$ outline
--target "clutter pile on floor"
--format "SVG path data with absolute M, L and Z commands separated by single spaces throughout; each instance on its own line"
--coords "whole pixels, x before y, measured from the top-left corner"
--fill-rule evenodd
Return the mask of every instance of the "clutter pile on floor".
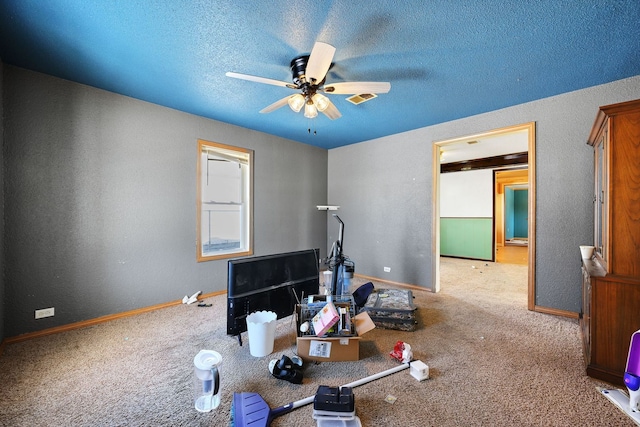
M 345 427 L 361 427 L 360 419 L 355 414 L 355 398 L 352 389 L 356 387 L 409 368 L 412 377 L 419 381 L 428 379 L 428 366 L 420 361 L 412 361 L 411 345 L 398 341 L 390 353 L 394 359 L 402 363 L 387 370 L 338 387 L 320 385 L 315 395 L 271 409 L 267 403 L 258 393 L 248 392 L 234 393 L 231 411 L 230 425 L 244 427 L 268 427 L 273 419 L 306 405 L 314 403 L 313 418 L 317 420 L 318 427 L 328 427 L 338 422 Z M 302 382 L 303 361 L 295 356 L 290 358 L 285 355 L 278 359 L 274 359 L 269 362 L 269 370 L 274 377 L 294 383 L 298 381 Z
M 415 310 L 412 293 L 408 290 L 382 289 L 376 292 L 371 282 L 366 283 L 350 294 L 350 280 L 353 275 L 355 265 L 342 253 L 344 224 L 338 216 L 333 214 L 340 225 L 337 239 L 331 250 L 332 256 L 325 261 L 329 269 L 324 275 L 325 279 L 324 292 L 314 295 L 296 297 L 297 303 L 294 313 L 297 347 L 295 356 L 282 356 L 269 362 L 268 369 L 273 377 L 295 384 L 303 383 L 303 361 L 333 362 L 359 360 L 359 337 L 377 326 L 387 329 L 413 331 L 416 327 Z M 429 378 L 429 367 L 419 360 L 414 361 L 411 346 L 399 340 L 389 354 L 399 365 L 384 371 L 341 386 L 319 384 L 315 395 L 271 409 L 267 403 L 258 393 L 248 392 L 233 393 L 230 425 L 244 427 L 266 427 L 275 418 L 302 406 L 313 403 L 313 417 L 319 427 L 341 426 L 346 427 L 358 427 L 362 425 L 360 419 L 356 414 L 355 396 L 352 389 L 358 386 L 409 368 L 411 376 L 419 382 Z M 256 329 L 253 330 L 255 342 L 265 341 L 262 335 L 256 336 Z M 252 344 L 252 329 L 248 328 L 250 349 Z M 266 355 L 273 350 L 270 345 Z
M 374 328 L 375 326 L 368 313 L 373 314 L 382 328 L 410 331 L 415 329 L 414 307 L 411 292 L 384 289 L 377 292 L 370 281 L 348 296 L 318 295 L 306 298 L 298 307 L 296 312 L 298 336 L 309 336 L 316 340 L 330 339 L 334 338 L 347 339 L 357 334 L 355 323 L 359 314 L 363 314 Z M 356 413 L 355 395 L 352 389 L 358 386 L 409 368 L 411 376 L 419 382 L 429 378 L 429 367 L 421 361 L 413 359 L 412 346 L 399 340 L 389 353 L 391 359 L 400 363 L 393 368 L 341 386 L 319 384 L 316 394 L 272 409 L 258 393 L 248 392 L 235 392 L 233 396 L 230 425 L 235 426 L 267 427 L 277 417 L 309 404 L 314 403 L 313 416 L 319 427 L 327 427 L 338 425 L 345 427 L 360 427 L 362 423 Z M 296 355 L 283 355 L 278 359 L 271 359 L 268 365 L 268 371 L 275 378 L 295 384 L 302 384 L 304 376 L 304 365 L 303 358 L 311 356 L 307 353 L 301 355 L 299 347 Z M 189 298 L 185 296 L 185 304 L 190 300 L 197 300 L 197 294 Z M 327 353 L 331 354 L 330 345 Z M 387 399 L 395 399 L 392 395 Z
M 399 291 L 384 289 L 376 292 L 372 282 L 360 286 L 352 295 L 318 295 L 308 298 L 298 306 L 296 313 L 298 338 L 308 336 L 317 341 L 324 343 L 324 347 L 329 349 L 323 358 L 331 354 L 331 342 L 321 340 L 346 339 L 358 335 L 357 326 L 358 316 L 363 315 L 375 327 L 368 313 L 373 314 L 381 328 L 411 331 L 415 329 L 415 308 L 410 291 Z M 428 365 L 418 360 L 414 361 L 411 346 L 407 343 L 398 341 L 388 355 L 400 365 L 385 371 L 339 387 L 328 385 L 319 385 L 315 395 L 272 409 L 259 394 L 248 392 L 234 393 L 231 414 L 231 426 L 268 426 L 273 419 L 305 405 L 314 404 L 313 417 L 319 427 L 338 425 L 346 427 L 358 427 L 362 425 L 356 413 L 355 398 L 352 388 L 408 368 L 412 377 L 419 381 L 427 379 L 429 375 Z M 312 360 L 315 355 L 308 351 L 302 352 L 299 344 L 298 355 L 289 357 L 284 355 L 279 359 L 272 359 L 269 363 L 268 370 L 273 377 L 295 384 L 301 384 L 303 380 L 303 358 Z

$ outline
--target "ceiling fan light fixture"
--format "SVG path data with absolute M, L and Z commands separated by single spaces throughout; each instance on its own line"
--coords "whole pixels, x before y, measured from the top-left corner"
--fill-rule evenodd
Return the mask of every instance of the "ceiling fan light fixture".
M 317 117 L 318 113 L 318 111 L 316 107 L 311 100 L 305 104 L 305 106 L 304 117 L 309 118 L 313 118 Z
M 312 101 L 313 101 L 318 111 L 322 112 L 326 110 L 329 105 L 329 99 L 323 95 L 318 93 L 315 93 L 312 97 Z
M 233 72 L 227 72 L 226 75 L 233 78 L 277 86 L 280 86 L 302 92 L 292 95 L 285 96 L 258 112 L 263 113 L 270 113 L 288 104 L 293 112 L 299 113 L 304 105 L 304 117 L 309 118 L 317 118 L 319 111 L 332 120 L 339 119 L 342 115 L 333 102 L 322 94 L 341 94 L 356 95 L 348 100 L 354 103 L 359 103 L 375 97 L 379 93 L 388 93 L 392 84 L 388 82 L 339 82 L 325 85 L 327 74 L 333 65 L 333 60 L 336 48 L 324 42 L 316 42 L 310 54 L 296 57 L 290 63 L 293 83 Z
M 305 100 L 304 96 L 300 94 L 295 94 L 297 95 L 293 95 L 288 99 L 288 103 L 291 109 L 295 112 L 299 112 L 305 104 Z

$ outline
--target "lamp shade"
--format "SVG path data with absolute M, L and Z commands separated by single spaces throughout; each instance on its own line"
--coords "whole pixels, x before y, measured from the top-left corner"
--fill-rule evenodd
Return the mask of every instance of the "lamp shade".
M 313 118 L 317 117 L 318 113 L 317 109 L 313 102 L 310 101 L 305 104 L 305 108 L 304 115 L 307 118 Z
M 329 105 L 330 101 L 329 102 L 328 98 L 321 94 L 317 93 L 315 93 L 312 97 L 312 99 L 318 111 L 322 112 L 326 110 L 326 109 Z
M 305 103 L 305 99 L 303 95 L 299 94 L 297 94 L 292 96 L 288 99 L 288 103 L 291 109 L 296 112 L 299 112 Z

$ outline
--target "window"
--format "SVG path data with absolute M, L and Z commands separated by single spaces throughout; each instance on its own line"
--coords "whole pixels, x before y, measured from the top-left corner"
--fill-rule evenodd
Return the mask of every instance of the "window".
M 252 191 L 253 151 L 202 140 L 198 140 L 197 185 L 197 262 L 252 254 Z

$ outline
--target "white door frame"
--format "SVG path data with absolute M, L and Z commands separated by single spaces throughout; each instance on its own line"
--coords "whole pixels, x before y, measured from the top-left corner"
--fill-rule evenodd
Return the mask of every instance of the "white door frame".
M 441 141 L 433 142 L 433 188 L 432 251 L 433 255 L 432 262 L 432 282 L 431 291 L 440 292 L 440 165 L 441 147 L 453 144 L 465 143 L 470 140 L 485 139 L 493 136 L 497 136 L 525 130 L 528 138 L 528 178 L 529 182 L 528 211 L 529 218 L 528 227 L 529 240 L 528 257 L 528 310 L 535 310 L 535 252 L 536 244 L 535 223 L 536 213 L 535 198 L 536 191 L 535 178 L 535 121 L 522 124 L 496 129 L 481 133 Z

